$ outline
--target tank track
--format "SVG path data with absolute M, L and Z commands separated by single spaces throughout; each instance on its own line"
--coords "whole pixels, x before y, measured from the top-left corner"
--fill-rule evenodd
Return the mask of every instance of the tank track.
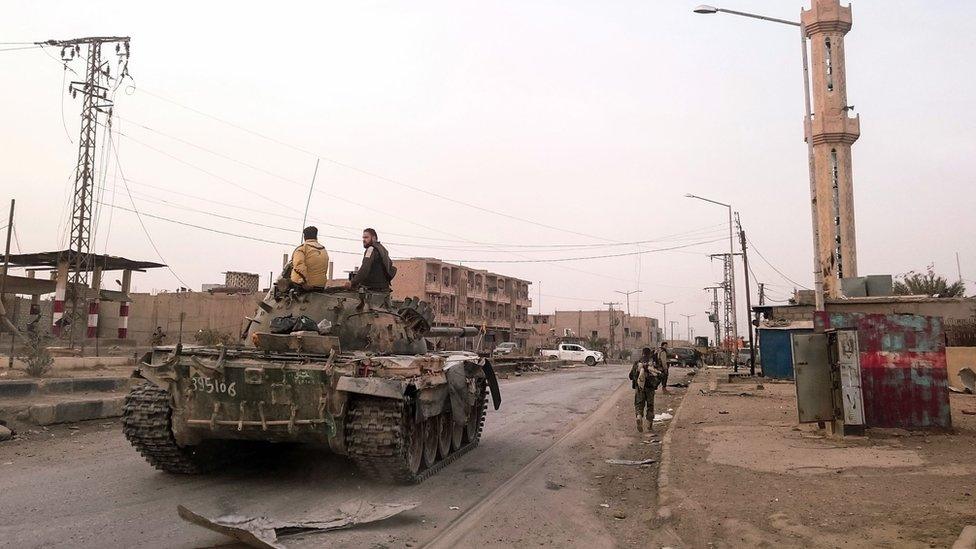
M 147 384 L 133 388 L 124 400 L 122 419 L 124 435 L 147 461 L 156 468 L 170 473 L 197 474 L 212 469 L 216 464 L 211 458 L 192 448 L 180 447 L 176 442 L 171 431 L 171 415 L 172 411 L 169 392 L 157 386 Z
M 479 421 L 475 436 L 449 455 L 439 460 L 432 466 L 413 474 L 408 465 L 407 446 L 403 427 L 405 407 L 403 400 L 369 397 L 361 397 L 351 403 L 345 428 L 346 444 L 349 456 L 364 474 L 377 480 L 408 484 L 421 483 L 478 445 L 484 428 L 487 406 L 487 391 L 484 382 L 479 382 Z

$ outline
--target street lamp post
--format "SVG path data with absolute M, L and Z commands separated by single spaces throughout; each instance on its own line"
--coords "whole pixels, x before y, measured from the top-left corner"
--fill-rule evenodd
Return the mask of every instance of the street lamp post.
M 705 5 L 701 5 L 693 9 L 694 13 L 703 14 L 725 13 L 799 27 L 801 36 L 802 68 L 805 108 L 804 127 L 804 135 L 808 152 L 808 172 L 810 188 L 811 217 L 813 232 L 813 241 L 815 288 L 815 309 L 819 311 L 824 310 L 824 288 L 819 245 L 819 229 L 816 197 L 815 166 L 814 150 L 812 140 L 812 121 L 806 29 L 800 22 L 786 20 Z
M 668 326 L 667 322 L 666 309 L 668 305 L 674 303 L 673 301 L 667 302 L 655 301 L 659 304 L 663 306 L 663 320 L 662 324 L 664 328 L 665 339 L 667 339 L 667 332 Z
M 696 315 L 694 314 L 682 314 L 686 319 L 686 328 L 688 340 L 691 343 L 693 343 L 691 336 L 690 318 L 694 317 Z
M 641 290 L 636 290 L 626 291 L 614 291 L 620 294 L 625 295 L 626 299 L 627 314 L 630 315 L 629 300 L 629 295 L 637 293 L 641 293 Z
M 686 192 L 685 197 L 697 199 L 728 208 L 729 236 L 729 262 L 734 262 L 734 232 L 732 220 L 733 216 L 731 205 L 692 194 Z M 734 283 L 734 268 L 729 270 L 730 276 L 731 292 L 732 302 L 731 306 L 732 312 L 732 329 L 733 337 L 737 340 L 738 336 L 737 323 L 737 313 L 735 300 Z

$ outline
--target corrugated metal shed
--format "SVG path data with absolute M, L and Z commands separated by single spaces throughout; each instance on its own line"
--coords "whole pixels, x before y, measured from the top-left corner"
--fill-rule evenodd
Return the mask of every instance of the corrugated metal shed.
M 861 376 L 866 425 L 870 427 L 926 428 L 951 428 L 943 323 L 941 317 L 904 314 L 885 315 L 879 314 L 817 312 L 814 317 L 816 331 L 835 328 L 857 328 L 860 354 Z
M 758 333 L 761 362 L 764 376 L 776 379 L 793 379 L 794 377 L 791 337 L 793 333 L 809 333 L 813 331 L 813 321 L 796 321 L 788 323 L 769 323 L 759 327 Z

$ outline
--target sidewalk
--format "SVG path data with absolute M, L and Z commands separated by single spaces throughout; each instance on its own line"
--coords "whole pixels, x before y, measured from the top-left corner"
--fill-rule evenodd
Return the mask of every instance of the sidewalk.
M 976 395 L 952 395 L 952 417 L 956 433 L 912 433 L 896 430 L 871 430 L 868 437 L 828 438 L 813 425 L 797 425 L 793 383 L 764 382 L 760 389 L 756 382 L 716 383 L 723 372 L 710 371 L 690 387 L 675 422 L 670 445 L 671 459 L 665 503 L 673 514 L 657 533 L 659 546 L 692 547 L 858 547 L 873 546 L 916 547 L 950 547 L 967 524 L 976 524 L 976 417 L 961 412 L 976 409 Z

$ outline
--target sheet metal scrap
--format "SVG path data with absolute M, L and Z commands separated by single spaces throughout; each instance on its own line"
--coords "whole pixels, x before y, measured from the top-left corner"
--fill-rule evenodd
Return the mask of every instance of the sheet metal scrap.
M 178 506 L 178 513 L 181 518 L 189 522 L 235 539 L 249 546 L 264 549 L 286 549 L 278 541 L 278 537 L 300 534 L 315 533 L 347 528 L 360 524 L 384 520 L 400 513 L 417 507 L 419 502 L 406 503 L 378 504 L 359 500 L 342 504 L 334 516 L 321 519 L 309 519 L 297 521 L 280 520 L 266 517 L 253 517 L 238 515 L 226 515 L 214 518 L 209 518 L 194 512 L 181 505 Z

